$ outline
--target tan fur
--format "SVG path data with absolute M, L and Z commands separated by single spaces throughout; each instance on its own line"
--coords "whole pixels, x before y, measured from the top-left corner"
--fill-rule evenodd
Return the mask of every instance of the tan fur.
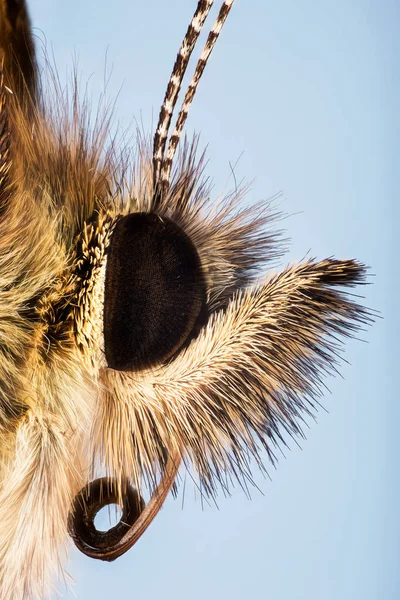
M 231 470 L 239 477 L 250 473 L 249 459 L 251 455 L 260 461 L 260 448 L 265 447 L 273 461 L 272 448 L 279 441 L 282 428 L 293 435 L 302 433 L 298 421 L 302 412 L 312 412 L 320 392 L 320 377 L 323 372 L 334 370 L 338 333 L 347 336 L 362 323 L 368 320 L 368 313 L 336 289 L 336 285 L 352 285 L 363 278 L 365 269 L 354 261 L 331 261 L 312 261 L 288 268 L 278 275 L 271 275 L 265 283 L 235 295 L 225 311 L 215 312 L 202 332 L 176 360 L 151 372 L 121 373 L 106 369 L 100 375 L 108 392 L 100 395 L 100 411 L 97 417 L 97 434 L 94 439 L 100 442 L 109 472 L 119 479 L 126 475 L 132 476 L 132 465 L 140 465 L 140 470 L 133 474 L 138 486 L 143 472 L 152 484 L 156 473 L 163 464 L 163 447 L 172 453 L 182 445 L 186 451 L 186 460 L 193 465 L 200 478 L 204 493 L 214 494 L 217 484 L 222 483 Z M 129 442 L 133 432 L 135 444 Z M 101 450 L 95 446 L 95 456 Z
M 259 448 L 266 448 L 271 459 L 282 430 L 299 435 L 302 414 L 313 411 L 323 373 L 334 370 L 338 335 L 349 336 L 370 319 L 368 312 L 338 288 L 362 283 L 366 269 L 354 260 L 310 260 L 257 283 L 262 263 L 270 262 L 284 252 L 279 232 L 271 230 L 271 224 L 279 217 L 267 203 L 246 210 L 240 209 L 241 190 L 214 204 L 202 176 L 204 164 L 196 159 L 196 141 L 185 145 L 174 168 L 169 193 L 158 202 L 157 213 L 178 223 L 196 246 L 206 278 L 209 321 L 193 342 L 171 361 L 142 373 L 117 372 L 105 367 L 101 336 L 101 288 L 107 248 L 117 216 L 153 209 L 152 155 L 148 141 L 139 135 L 136 156 L 117 151 L 117 143 L 106 144 L 111 117 L 105 110 L 92 125 L 87 105 L 79 100 L 76 86 L 69 97 L 60 87 L 54 72 L 49 72 L 48 104 L 38 82 L 32 80 L 17 94 L 10 87 L 16 80 L 7 61 L 5 79 L 0 76 L 0 592 L 0 597 L 15 600 L 47 597 L 55 571 L 62 575 L 61 556 L 67 537 L 67 517 L 74 495 L 93 476 L 100 459 L 108 473 L 122 483 L 126 477 L 137 486 L 153 485 L 169 454 L 183 448 L 185 464 L 194 466 L 205 493 L 212 494 L 231 477 L 249 477 L 249 457 L 254 455 L 261 468 Z M 2 29 L 0 46 L 6 53 L 9 40 Z M 0 14 L 4 20 L 6 0 L 2 0 Z

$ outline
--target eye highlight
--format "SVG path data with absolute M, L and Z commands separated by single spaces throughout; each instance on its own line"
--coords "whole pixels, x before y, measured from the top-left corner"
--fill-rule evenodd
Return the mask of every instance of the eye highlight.
M 205 310 L 206 302 L 206 289 L 200 259 L 195 247 L 184 231 L 171 220 L 153 213 L 134 213 L 123 217 L 118 221 L 112 236 L 107 259 L 104 296 L 104 338 L 106 359 L 109 367 L 118 370 L 142 370 L 166 361 L 185 344 Z

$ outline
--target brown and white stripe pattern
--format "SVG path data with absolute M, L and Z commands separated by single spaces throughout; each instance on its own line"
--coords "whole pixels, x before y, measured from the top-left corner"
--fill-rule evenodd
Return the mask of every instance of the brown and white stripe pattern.
M 171 171 L 174 157 L 189 111 L 192 102 L 196 92 L 198 84 L 204 71 L 206 65 L 217 40 L 221 30 L 233 4 L 234 0 L 225 0 L 222 5 L 217 18 L 209 34 L 201 55 L 197 63 L 195 71 L 186 93 L 184 100 L 181 107 L 173 133 L 170 139 L 166 154 L 162 164 L 160 177 L 162 192 L 168 191 Z
M 205 21 L 213 4 L 214 0 L 199 0 L 196 10 L 183 40 L 177 56 L 167 88 L 163 103 L 160 110 L 158 126 L 154 137 L 153 154 L 153 176 L 154 188 L 156 189 L 158 182 L 171 120 L 186 69 L 191 55 Z

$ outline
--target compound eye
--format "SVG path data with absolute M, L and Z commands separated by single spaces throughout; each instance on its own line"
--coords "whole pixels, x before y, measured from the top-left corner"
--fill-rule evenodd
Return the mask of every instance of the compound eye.
M 141 370 L 166 361 L 188 341 L 204 317 L 206 306 L 206 289 L 199 256 L 189 237 L 171 220 L 152 213 L 134 213 L 119 219 L 112 235 L 106 266 L 104 298 L 104 338 L 106 359 L 109 367 L 118 370 Z

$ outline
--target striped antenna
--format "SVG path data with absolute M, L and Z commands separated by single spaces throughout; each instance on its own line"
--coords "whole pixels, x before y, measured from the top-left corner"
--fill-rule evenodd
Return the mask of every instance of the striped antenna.
M 166 193 L 169 187 L 170 175 L 174 157 L 189 111 L 192 102 L 196 92 L 197 87 L 209 58 L 217 40 L 221 30 L 233 4 L 234 0 L 224 0 L 216 20 L 209 34 L 201 55 L 197 63 L 194 74 L 188 88 L 180 110 L 174 130 L 169 142 L 168 148 L 164 159 L 162 163 L 160 176 L 162 195 Z
M 182 82 L 190 57 L 205 21 L 213 4 L 214 0 L 199 0 L 197 7 L 180 48 L 170 77 L 163 103 L 160 110 L 158 125 L 154 138 L 153 151 L 153 177 L 154 189 L 156 190 L 160 175 L 161 167 L 163 161 L 167 139 L 173 111 L 175 107 Z

